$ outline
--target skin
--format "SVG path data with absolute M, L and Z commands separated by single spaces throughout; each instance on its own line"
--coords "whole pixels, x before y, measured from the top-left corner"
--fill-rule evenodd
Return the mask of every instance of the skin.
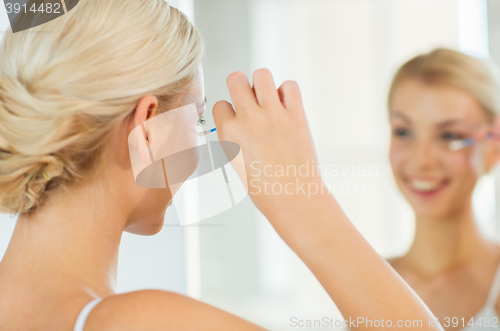
M 429 85 L 417 79 L 407 79 L 397 87 L 390 102 L 391 145 L 390 150 L 390 160 L 397 185 L 415 212 L 416 228 L 414 242 L 405 256 L 390 261 L 392 265 L 424 301 L 442 322 L 448 317 L 465 318 L 466 323 L 483 307 L 500 259 L 500 246 L 487 240 L 480 232 L 472 211 L 472 193 L 479 177 L 499 160 L 499 149 L 496 143 L 488 141 L 456 151 L 446 148 L 451 141 L 471 137 L 478 132 L 484 132 L 492 125 L 486 112 L 474 97 L 464 91 L 448 85 Z M 414 179 L 442 183 L 440 187 L 426 194 L 411 184 Z M 459 329 L 463 326 L 451 324 L 444 329 Z M 500 301 L 495 308 L 500 316 Z
M 144 189 L 134 185 L 128 158 L 127 136 L 131 130 L 154 114 L 157 104 L 155 96 L 146 96 L 140 101 L 134 114 L 120 125 L 112 145 L 113 155 L 109 160 L 109 170 L 100 180 L 74 191 L 50 198 L 33 219 L 20 218 L 4 260 L 0 264 L 0 321 L 2 330 L 40 330 L 71 329 L 81 308 L 98 295 L 105 299 L 94 308 L 87 321 L 85 331 L 107 330 L 264 330 L 258 326 L 207 304 L 176 293 L 151 290 L 116 295 L 114 291 L 118 248 L 123 230 L 144 234 L 153 234 L 160 230 L 163 214 L 170 201 L 160 191 Z M 249 194 L 253 201 L 285 241 L 309 267 L 348 320 L 363 316 L 370 319 L 413 320 L 422 320 L 425 324 L 417 330 L 442 330 L 439 326 L 429 327 L 426 322 L 434 317 L 430 311 L 393 269 L 370 246 L 349 221 L 332 196 L 326 191 L 308 197 L 304 194 L 280 195 Z M 247 168 L 256 160 L 261 165 L 302 165 L 316 158 L 298 86 L 295 82 L 286 82 L 277 90 L 270 71 L 263 69 L 254 73 L 252 87 L 244 74 L 237 72 L 230 75 L 227 83 L 234 105 L 224 101 L 218 102 L 213 109 L 220 140 L 234 141 L 241 146 Z M 324 187 L 319 177 L 267 178 L 273 183 L 284 184 L 297 181 Z M 199 81 L 178 105 L 203 101 L 201 71 Z M 248 179 L 258 177 L 258 166 L 248 172 Z M 358 329 L 379 329 L 362 327 Z

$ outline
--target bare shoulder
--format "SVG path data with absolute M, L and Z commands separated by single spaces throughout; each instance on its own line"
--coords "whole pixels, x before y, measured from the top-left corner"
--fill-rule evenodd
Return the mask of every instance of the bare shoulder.
M 411 283 L 412 285 L 417 278 L 418 280 L 418 276 L 412 268 L 409 268 L 406 260 L 405 256 L 397 256 L 399 257 L 395 257 L 386 259 L 386 260 L 390 265 L 405 281 L 411 285 Z
M 396 256 L 392 257 L 386 258 L 386 260 L 394 269 L 398 268 L 401 262 L 401 256 Z
M 497 288 L 496 298 L 495 309 L 497 316 L 500 316 L 500 288 Z M 500 261 L 500 246 L 497 242 L 493 243 L 493 246 L 497 256 L 497 261 Z M 500 266 L 500 262 L 497 262 L 496 265 L 496 271 Z M 494 275 L 497 276 L 498 278 L 498 275 Z
M 156 290 L 144 290 L 120 294 L 106 298 L 96 306 L 89 316 L 86 324 L 85 331 L 98 331 L 103 330 L 110 331 L 147 330 L 151 331 L 160 330 L 237 330 L 255 331 L 264 329 L 243 319 L 220 309 L 184 295 L 172 292 Z

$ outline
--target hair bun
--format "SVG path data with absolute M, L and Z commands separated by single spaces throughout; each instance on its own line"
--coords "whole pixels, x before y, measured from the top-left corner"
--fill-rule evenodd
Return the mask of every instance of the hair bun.
M 150 94 L 158 96 L 160 112 L 166 110 L 170 101 L 186 91 L 191 80 L 196 74 L 204 52 L 204 44 L 201 36 L 185 15 L 162 0 L 80 0 L 75 9 L 56 19 L 32 28 L 29 33 L 6 33 L 1 41 L 0 56 L 0 212 L 21 213 L 34 211 L 52 190 L 81 184 L 96 178 L 103 172 L 110 140 L 118 127 L 127 119 L 141 98 Z M 44 172 L 50 180 L 45 179 Z
M 0 213 L 17 213 L 26 212 L 41 202 L 43 193 L 47 188 L 48 182 L 43 174 L 44 171 L 49 178 L 55 176 L 62 171 L 63 166 L 55 156 L 43 154 L 43 144 L 45 139 L 40 139 L 38 131 L 43 135 L 45 130 L 36 129 L 47 125 L 37 113 L 36 102 L 32 93 L 17 78 L 0 76 Z

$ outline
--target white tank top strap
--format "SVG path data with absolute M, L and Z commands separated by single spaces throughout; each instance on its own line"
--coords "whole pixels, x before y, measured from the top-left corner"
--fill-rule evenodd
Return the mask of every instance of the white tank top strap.
M 489 305 L 494 306 L 498 298 L 498 297 L 500 290 L 500 264 L 499 264 L 496 271 L 492 284 L 489 291 L 486 303 L 486 305 Z
M 95 306 L 103 300 L 100 298 L 98 298 L 91 301 L 86 305 L 84 307 L 80 312 L 75 324 L 74 331 L 84 331 L 85 324 L 88 317 L 90 313 Z

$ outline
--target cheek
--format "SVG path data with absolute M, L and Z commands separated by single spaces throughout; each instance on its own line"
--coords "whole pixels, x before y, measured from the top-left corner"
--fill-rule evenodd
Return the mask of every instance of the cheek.
M 400 170 L 401 171 L 408 153 L 406 148 L 403 147 L 393 143 L 390 147 L 389 154 L 389 158 L 393 172 L 397 174 Z
M 146 215 L 148 215 L 153 219 L 149 220 L 153 222 L 161 221 L 161 217 L 164 212 L 172 199 L 172 197 L 169 190 L 163 189 L 149 189 L 148 195 L 147 195 L 146 199 L 148 202 L 143 203 L 148 206 L 144 210 Z
M 478 167 L 478 163 L 477 154 L 471 149 L 464 151 L 451 152 L 442 159 L 447 171 L 452 178 L 459 179 L 471 182 L 471 181 L 475 182 L 478 176 L 477 175 L 480 170 Z

